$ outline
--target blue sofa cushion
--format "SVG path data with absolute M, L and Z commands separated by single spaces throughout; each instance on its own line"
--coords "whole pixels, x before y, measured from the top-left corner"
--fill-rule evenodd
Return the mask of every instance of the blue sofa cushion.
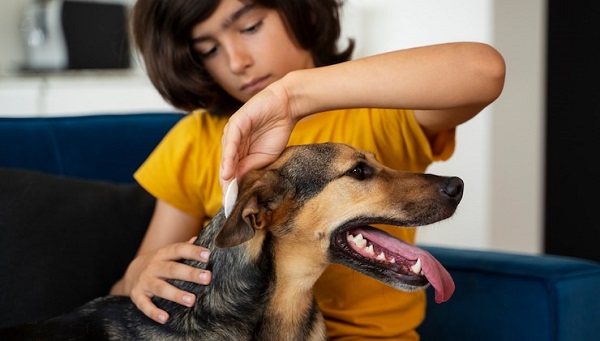
M 111 287 L 122 275 L 135 253 L 148 226 L 154 207 L 155 199 L 136 184 L 120 184 L 91 180 L 81 180 L 27 170 L 0 168 L 0 275 L 0 327 L 43 320 L 69 311 L 94 298 L 108 294 Z

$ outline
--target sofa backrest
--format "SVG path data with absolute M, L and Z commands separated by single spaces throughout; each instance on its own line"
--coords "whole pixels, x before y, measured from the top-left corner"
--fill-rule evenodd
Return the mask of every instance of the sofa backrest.
M 134 182 L 132 175 L 169 130 L 184 115 L 177 113 L 145 113 L 141 114 L 103 115 L 67 117 L 29 118 L 0 118 L 0 167 L 29 169 L 77 178 L 103 180 L 121 183 L 129 183 Z

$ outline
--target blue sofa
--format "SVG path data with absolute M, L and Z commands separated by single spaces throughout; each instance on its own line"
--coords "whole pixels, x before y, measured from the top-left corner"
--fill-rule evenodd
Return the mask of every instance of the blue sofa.
M 106 294 L 125 269 L 144 234 L 155 200 L 136 184 L 131 175 L 170 128 L 183 115 L 174 113 L 149 113 L 145 114 L 103 115 L 48 118 L 0 118 L 0 327 L 43 319 L 71 310 L 92 298 Z M 600 264 L 580 259 L 552 256 L 538 256 L 424 246 L 444 264 L 455 280 L 457 288 L 452 300 L 442 304 L 434 303 L 432 290 L 428 290 L 429 301 L 426 320 L 419 329 L 423 340 L 475 340 L 596 341 L 600 338 L 600 270 Z

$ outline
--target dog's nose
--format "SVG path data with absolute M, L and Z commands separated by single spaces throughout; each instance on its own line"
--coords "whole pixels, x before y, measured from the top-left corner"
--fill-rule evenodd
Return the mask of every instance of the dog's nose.
M 454 198 L 455 200 L 460 201 L 462 197 L 463 193 L 464 183 L 461 178 L 455 177 L 448 177 L 446 180 L 442 189 L 444 193 L 450 197 Z

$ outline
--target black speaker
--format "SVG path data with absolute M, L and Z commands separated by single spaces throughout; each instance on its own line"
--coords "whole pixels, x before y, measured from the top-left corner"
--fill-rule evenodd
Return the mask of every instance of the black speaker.
M 121 69 L 130 67 L 130 48 L 127 30 L 127 9 L 125 5 L 114 3 L 105 3 L 89 1 L 64 1 L 62 9 L 62 23 L 68 58 L 68 69 Z

